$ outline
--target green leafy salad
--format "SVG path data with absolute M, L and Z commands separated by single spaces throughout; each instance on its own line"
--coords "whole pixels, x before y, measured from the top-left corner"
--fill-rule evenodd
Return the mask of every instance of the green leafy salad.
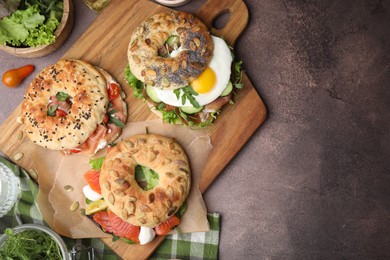
M 55 42 L 56 38 L 54 33 L 61 21 L 62 17 L 64 4 L 62 0 L 22 0 L 19 5 L 17 10 L 8 16 L 4 17 L 0 20 L 0 44 L 15 47 L 36 47 L 42 45 L 51 44 Z
M 9 228 L 5 230 L 5 234 L 9 236 L 0 249 L 0 259 L 32 260 L 37 259 L 41 260 L 42 259 L 59 260 L 63 259 L 61 253 L 60 249 L 57 243 L 46 233 L 34 230 L 27 230 L 17 233 L 16 233 L 11 229 Z

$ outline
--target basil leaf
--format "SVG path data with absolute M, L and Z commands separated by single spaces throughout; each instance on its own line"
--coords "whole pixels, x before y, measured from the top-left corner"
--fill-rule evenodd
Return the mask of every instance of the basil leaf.
M 105 158 L 106 157 L 99 157 L 101 158 L 91 159 L 90 158 L 89 163 L 92 169 L 95 170 L 101 170 L 102 165 Z
M 47 115 L 50 116 L 55 116 L 57 108 L 58 108 L 58 105 L 53 105 L 48 107 Z
M 67 100 L 67 99 L 71 96 L 64 92 L 59 92 L 56 94 L 56 98 L 58 101 L 62 101 L 63 102 Z

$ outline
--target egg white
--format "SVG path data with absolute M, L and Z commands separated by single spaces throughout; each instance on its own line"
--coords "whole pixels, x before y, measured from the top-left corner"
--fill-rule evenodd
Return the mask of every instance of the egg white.
M 96 192 L 92 189 L 90 185 L 87 185 L 83 187 L 83 192 L 86 198 L 92 201 L 94 201 L 98 200 L 102 198 L 102 195 Z
M 232 56 L 229 48 L 225 41 L 218 37 L 212 36 L 212 39 L 214 43 L 214 47 L 213 56 L 210 62 L 209 66 L 214 72 L 216 76 L 216 81 L 214 87 L 210 91 L 206 93 L 200 94 L 194 97 L 200 106 L 206 105 L 210 103 L 219 97 L 227 85 L 230 79 L 231 70 Z M 187 99 L 183 106 L 181 98 L 177 99 L 177 97 L 173 90 L 165 90 L 155 87 L 154 87 L 157 97 L 163 102 L 170 105 L 178 107 L 185 106 L 193 106 Z M 180 90 L 180 98 L 182 95 L 184 91 Z

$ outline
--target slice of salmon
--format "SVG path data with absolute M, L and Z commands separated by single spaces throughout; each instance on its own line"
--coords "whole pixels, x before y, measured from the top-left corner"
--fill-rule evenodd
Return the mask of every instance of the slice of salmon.
M 112 212 L 108 210 L 108 214 L 110 219 L 110 224 L 114 231 L 112 232 L 117 236 L 126 238 L 136 243 L 140 243 L 138 238 L 140 231 L 140 227 L 136 226 L 124 221 L 124 220 L 116 215 Z
M 180 223 L 180 218 L 175 215 L 173 215 L 165 221 L 161 223 L 155 227 L 155 231 L 157 235 L 166 235 L 169 231 Z
M 87 139 L 88 148 L 89 150 L 87 151 L 91 154 L 94 154 L 99 144 L 99 141 L 103 139 L 104 139 L 107 134 L 108 130 L 104 125 L 99 124 L 98 126 L 91 136 Z
M 122 96 L 119 96 L 115 98 L 116 99 L 111 100 L 112 105 L 112 109 L 114 109 L 120 112 L 123 112 L 124 110 L 124 102 L 122 98 L 120 97 Z
M 105 232 L 111 233 L 117 236 L 125 238 L 130 240 L 136 243 L 140 243 L 138 238 L 140 231 L 140 227 L 138 227 L 126 222 L 119 217 L 115 215 L 112 211 L 108 210 L 107 212 L 103 211 L 98 212 L 93 215 L 93 220 L 100 225 Z
M 101 170 L 96 170 L 90 169 L 92 170 L 88 170 L 85 174 L 84 172 L 84 178 L 92 189 L 93 190 L 98 193 L 101 194 L 101 188 L 99 183 L 100 171 Z
M 108 213 L 104 211 L 99 211 L 101 212 L 96 212 L 93 216 L 93 220 L 98 224 L 99 224 L 104 231 L 109 233 L 113 233 L 114 231 L 114 230 L 111 225 L 110 218 Z

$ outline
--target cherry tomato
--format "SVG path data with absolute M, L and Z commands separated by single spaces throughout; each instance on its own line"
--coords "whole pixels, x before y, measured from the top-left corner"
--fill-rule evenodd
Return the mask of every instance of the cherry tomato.
M 73 153 L 77 153 L 81 152 L 81 149 L 79 148 L 73 148 L 75 149 L 70 149 L 70 152 Z
M 108 88 L 108 92 L 110 102 L 112 100 L 113 100 L 119 96 L 121 91 L 119 85 L 115 83 L 110 83 L 109 87 Z
M 14 88 L 18 86 L 22 81 L 25 78 L 34 71 L 35 68 L 34 65 L 29 64 L 19 68 L 9 70 L 4 73 L 2 79 L 3 84 L 7 87 Z
M 64 117 L 68 114 L 66 112 L 60 109 L 57 109 L 56 112 L 56 116 L 59 117 Z
M 109 118 L 108 114 L 105 114 L 103 121 L 104 124 L 107 124 L 109 119 Z

